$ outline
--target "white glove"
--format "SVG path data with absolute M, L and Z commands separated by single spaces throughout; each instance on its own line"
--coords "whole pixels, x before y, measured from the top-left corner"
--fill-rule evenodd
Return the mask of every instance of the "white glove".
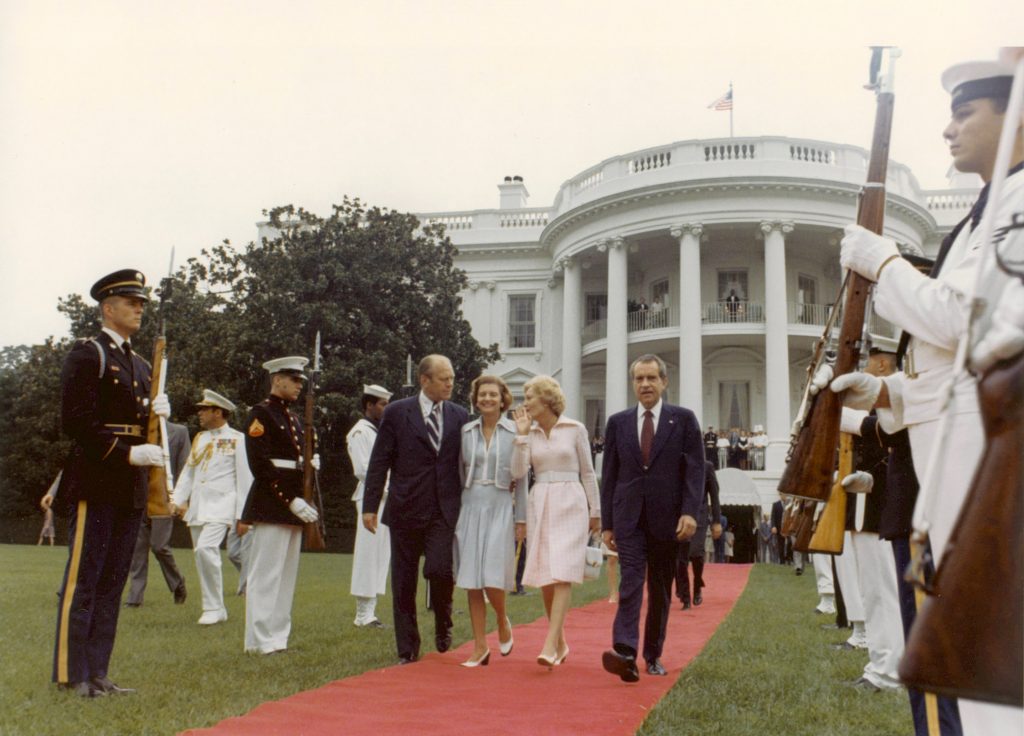
M 835 378 L 830 385 L 830 389 L 836 393 L 846 392 L 843 398 L 843 405 L 855 409 L 861 409 L 867 411 L 873 408 L 883 385 L 880 379 L 867 373 L 851 372 Z
M 843 268 L 849 269 L 872 281 L 876 281 L 883 265 L 894 256 L 899 258 L 900 254 L 894 241 L 876 234 L 858 225 L 847 225 L 844 229 L 845 234 L 841 242 L 840 262 Z
M 310 465 L 315 469 L 313 470 L 319 471 L 321 466 L 321 462 L 319 453 L 314 453 L 310 461 Z
M 861 428 L 863 421 L 869 414 L 865 411 L 859 410 L 844 406 L 842 409 L 840 425 L 840 432 L 857 436 L 861 436 Z
M 160 393 L 153 399 L 150 411 L 158 416 L 166 419 L 170 417 L 171 409 L 168 397 L 166 393 Z
M 842 485 L 843 489 L 849 493 L 867 494 L 872 491 L 874 479 L 871 474 L 864 471 L 857 471 L 843 478 Z
M 162 466 L 164 463 L 163 450 L 159 445 L 151 444 L 142 444 L 131 447 L 129 453 L 129 463 L 134 466 Z
M 812 396 L 816 394 L 830 383 L 834 374 L 832 366 L 826 363 L 821 365 L 812 378 L 809 391 Z
M 992 315 L 992 322 L 988 331 L 971 352 L 971 366 L 979 373 L 985 371 L 998 361 L 1012 357 L 1024 349 L 1024 282 L 1014 279 L 1007 283 Z
M 307 523 L 311 523 L 315 522 L 319 519 L 319 515 L 317 511 L 301 497 L 296 497 L 290 502 L 289 507 L 290 511 L 302 521 Z

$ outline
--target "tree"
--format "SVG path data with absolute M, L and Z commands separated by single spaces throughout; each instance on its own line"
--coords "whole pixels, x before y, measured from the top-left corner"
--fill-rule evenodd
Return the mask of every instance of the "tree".
M 169 362 L 167 389 L 177 419 L 188 418 L 194 432 L 198 428 L 189 410 L 205 388 L 217 390 L 240 406 L 232 421 L 241 430 L 249 407 L 265 398 L 270 385 L 261 363 L 285 355 L 311 356 L 316 333 L 321 332 L 322 379 L 319 391 L 317 426 L 323 463 L 321 475 L 328 524 L 352 523 L 351 487 L 354 483 L 344 444 L 345 435 L 358 416 L 363 383 L 379 383 L 398 393 L 405 380 L 406 355 L 416 360 L 428 353 L 442 353 L 451 358 L 457 377 L 454 400 L 466 401 L 470 381 L 499 356 L 496 345 L 480 347 L 461 311 L 461 292 L 466 286 L 466 275 L 454 266 L 455 247 L 438 225 L 422 226 L 413 215 L 370 206 L 346 197 L 326 218 L 289 205 L 264 212 L 279 236 L 238 249 L 226 240 L 178 268 L 171 279 L 150 278 L 152 293 L 140 332 L 131 338 L 137 354 L 150 355 L 162 316 L 167 338 Z M 13 515 L 35 514 L 35 502 L 67 452 L 59 431 L 59 374 L 70 340 L 50 341 L 41 346 L 9 348 L 0 353 L 0 408 L 34 434 L 35 449 L 29 452 L 9 427 L 0 428 L 0 514 Z M 99 328 L 98 310 L 77 294 L 60 300 L 59 308 L 69 319 L 73 336 L 93 336 Z

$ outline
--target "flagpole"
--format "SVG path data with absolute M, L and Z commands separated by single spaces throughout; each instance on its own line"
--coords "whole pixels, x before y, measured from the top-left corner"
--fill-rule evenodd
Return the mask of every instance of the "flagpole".
M 730 111 L 730 138 L 734 137 L 733 134 L 733 109 L 735 105 L 733 93 L 733 89 L 732 82 L 730 82 L 729 92 L 730 106 L 729 113 Z

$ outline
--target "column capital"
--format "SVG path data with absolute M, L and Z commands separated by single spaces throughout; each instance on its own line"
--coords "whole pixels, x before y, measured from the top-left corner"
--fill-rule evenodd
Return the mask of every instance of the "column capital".
M 626 246 L 626 242 L 624 238 L 620 237 L 615 237 L 609 240 L 610 246 L 616 249 L 622 249 Z
M 704 231 L 703 223 L 699 222 L 687 223 L 681 223 L 672 227 L 669 232 L 675 239 L 681 239 L 683 235 L 688 233 L 699 239 Z
M 484 284 L 488 290 L 493 291 L 496 287 L 496 282 L 494 281 L 488 281 Z
M 546 284 L 549 289 L 553 289 L 557 287 L 558 283 L 557 279 L 552 278 L 547 281 L 547 284 Z
M 474 280 L 468 282 L 468 288 L 472 291 L 477 291 L 480 286 L 480 282 Z
M 595 246 L 597 251 L 602 254 L 607 252 L 609 240 L 602 240 L 597 242 Z
M 790 234 L 795 228 L 794 221 L 774 220 L 763 220 L 760 224 L 760 230 L 766 235 L 775 230 L 777 230 L 783 234 Z

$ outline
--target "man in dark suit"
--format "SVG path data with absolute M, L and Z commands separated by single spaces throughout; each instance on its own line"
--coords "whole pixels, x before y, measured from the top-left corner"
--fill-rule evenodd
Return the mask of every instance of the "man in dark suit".
M 389 472 L 388 501 L 380 521 L 389 527 L 391 535 L 391 566 L 393 609 L 397 652 L 402 664 L 414 662 L 420 655 L 420 640 L 416 612 L 417 577 L 420 557 L 425 557 L 424 576 L 429 582 L 430 599 L 435 618 L 435 644 L 438 652 L 446 652 L 451 646 L 451 611 L 454 582 L 452 557 L 455 526 L 460 512 L 461 488 L 459 473 L 460 431 L 469 418 L 466 410 L 450 401 L 454 380 L 454 373 L 450 360 L 442 355 L 428 355 L 419 362 L 418 372 L 421 390 L 416 396 L 390 403 L 385 409 L 367 471 L 362 509 L 364 526 L 373 533 L 377 530 L 377 514 Z
M 129 338 L 140 329 L 146 297 L 144 275 L 130 268 L 101 278 L 89 292 L 100 304 L 102 332 L 94 338 L 76 341 L 64 363 L 61 379 L 63 429 L 74 442 L 63 473 L 62 493 L 71 503 L 69 558 L 59 596 L 53 679 L 61 688 L 87 698 L 135 692 L 112 683 L 107 674 L 114 642 L 122 592 L 125 585 L 147 493 L 148 467 L 164 465 L 161 446 L 145 443 L 145 428 L 151 411 L 165 417 L 171 413 L 165 394 L 158 395 L 150 407 L 151 366 L 133 351 Z
M 713 464 L 705 460 L 705 478 L 704 489 L 697 517 L 697 529 L 692 539 L 679 543 L 677 552 L 676 591 L 684 611 L 691 608 L 691 601 L 688 566 L 692 561 L 693 569 L 693 605 L 698 606 L 702 603 L 703 574 L 705 559 L 705 539 L 710 525 L 713 540 L 718 540 L 722 535 L 723 529 L 722 524 L 712 520 L 721 519 L 719 487 Z
M 648 675 L 667 675 L 660 661 L 665 636 L 678 542 L 690 539 L 696 530 L 696 516 L 704 490 L 705 466 L 702 436 L 694 412 L 662 402 L 661 396 L 667 385 L 667 368 L 657 355 L 643 355 L 631 364 L 630 375 L 639 406 L 613 415 L 608 420 L 601 494 L 603 539 L 608 548 L 619 553 L 621 576 L 619 605 L 613 626 L 613 648 L 602 655 L 604 668 L 629 683 L 639 680 L 637 662 L 640 614 L 645 576 L 648 584 L 648 608 L 644 630 L 643 654 Z

